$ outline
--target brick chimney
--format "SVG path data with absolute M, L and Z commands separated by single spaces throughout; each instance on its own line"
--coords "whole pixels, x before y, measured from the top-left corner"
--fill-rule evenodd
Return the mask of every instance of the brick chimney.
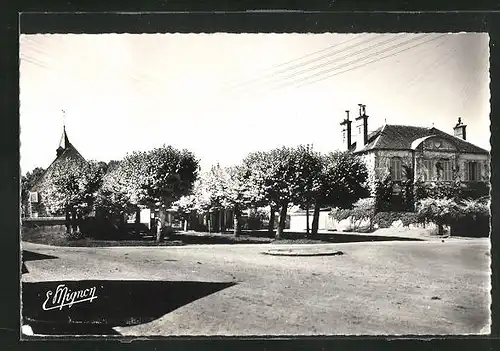
M 458 122 L 453 129 L 454 131 L 454 136 L 460 138 L 464 140 L 466 140 L 466 125 L 463 124 L 461 118 L 462 117 L 458 117 Z
M 352 139 L 351 130 L 351 126 L 352 122 L 349 118 L 349 110 L 346 110 L 346 119 L 345 119 L 339 124 L 343 127 L 342 130 L 342 144 L 345 150 L 350 150 L 351 144 L 351 137 Z
M 359 116 L 355 118 L 356 123 L 357 143 L 358 143 L 357 148 L 366 145 L 368 140 L 368 126 L 367 121 L 368 117 L 366 114 L 366 105 L 360 104 L 358 104 L 359 108 Z

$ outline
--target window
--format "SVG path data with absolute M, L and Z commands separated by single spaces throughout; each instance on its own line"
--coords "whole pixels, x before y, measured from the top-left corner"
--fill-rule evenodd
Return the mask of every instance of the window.
M 442 160 L 441 163 L 442 171 L 441 180 L 446 181 L 451 181 L 453 177 L 452 176 L 452 168 L 451 161 L 447 160 Z
M 481 172 L 480 171 L 480 164 L 476 161 L 469 161 L 471 162 L 466 162 L 465 175 L 465 180 L 468 181 L 479 181 Z
M 390 168 L 391 172 L 391 179 L 394 181 L 400 181 L 402 178 L 402 166 L 401 159 L 398 157 L 393 157 L 391 160 Z
M 30 196 L 29 198 L 31 203 L 37 203 L 38 201 L 38 193 L 36 192 L 30 192 Z
M 432 180 L 433 176 L 433 165 L 431 160 L 424 159 L 422 165 L 423 163 L 423 179 L 424 181 L 428 181 Z

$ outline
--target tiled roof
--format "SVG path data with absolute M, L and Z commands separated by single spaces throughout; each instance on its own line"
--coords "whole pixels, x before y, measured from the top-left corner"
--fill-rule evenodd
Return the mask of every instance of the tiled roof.
M 54 165 L 63 160 L 71 159 L 77 161 L 85 161 L 85 159 L 70 142 L 64 129 L 58 150 L 63 149 L 62 153 L 59 154 L 56 158 L 45 171 L 38 181 L 33 185 L 30 191 L 41 191 L 40 186 L 44 183 L 46 176 L 54 166 Z
M 465 153 L 473 153 L 488 154 L 488 151 L 457 137 L 451 135 L 433 127 L 429 128 L 412 126 L 398 125 L 389 125 L 387 124 L 368 134 L 368 143 L 361 149 L 355 151 L 358 152 L 364 152 L 372 150 L 384 149 L 397 150 L 410 150 L 413 142 L 418 139 L 431 136 L 440 136 L 447 139 L 452 140 L 460 152 Z

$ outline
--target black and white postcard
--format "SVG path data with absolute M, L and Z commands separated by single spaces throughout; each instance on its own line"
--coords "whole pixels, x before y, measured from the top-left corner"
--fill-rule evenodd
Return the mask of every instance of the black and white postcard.
M 19 34 L 21 213 L 21 339 L 84 336 L 126 337 L 215 336 L 487 335 L 491 332 L 490 207 L 490 115 L 489 34 L 483 33 L 414 32 L 368 33 L 185 33 Z

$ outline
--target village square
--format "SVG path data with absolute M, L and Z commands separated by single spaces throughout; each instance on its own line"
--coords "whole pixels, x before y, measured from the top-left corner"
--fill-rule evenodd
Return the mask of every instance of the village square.
M 490 151 L 475 142 L 486 138 L 478 134 L 488 116 L 478 117 L 464 104 L 454 109 L 444 106 L 439 114 L 424 122 L 407 117 L 387 119 L 384 108 L 351 98 L 320 109 L 326 116 L 312 129 L 304 117 L 291 117 L 278 124 L 263 117 L 258 128 L 247 118 L 227 123 L 236 110 L 228 109 L 225 117 L 177 121 L 156 130 L 153 116 L 149 127 L 116 118 L 109 141 L 99 137 L 101 128 L 82 130 L 78 113 L 64 107 L 47 109 L 57 113 L 42 142 L 55 147 L 39 149 L 33 143 L 30 166 L 24 166 L 21 185 L 22 317 L 23 335 L 104 335 L 127 336 L 218 335 L 422 335 L 487 334 L 490 330 Z M 428 56 L 440 46 L 464 45 L 459 36 L 428 35 L 364 37 L 360 35 L 334 45 L 338 52 L 327 55 L 314 51 L 275 71 L 296 76 L 311 64 L 335 57 L 355 66 L 356 47 L 383 51 L 367 53 L 367 59 L 391 52 L 393 40 L 408 51 L 421 44 Z M 45 38 L 26 38 L 24 54 L 39 55 Z M 434 58 L 421 73 L 422 78 L 429 69 L 458 55 L 452 50 Z M 261 98 L 279 110 L 287 106 L 281 99 Z M 478 78 L 461 91 L 473 95 L 472 85 L 483 86 Z M 118 132 L 126 127 L 134 136 L 126 139 Z M 208 105 L 183 107 L 197 111 L 209 110 Z M 249 81 L 236 86 L 237 91 L 256 83 Z M 32 143 L 36 142 L 36 131 L 27 131 Z M 308 72 L 303 80 L 322 76 Z M 123 152 L 127 141 L 138 141 Z M 317 111 L 314 107 L 304 105 L 304 111 Z M 270 136 L 283 134 L 275 143 Z

